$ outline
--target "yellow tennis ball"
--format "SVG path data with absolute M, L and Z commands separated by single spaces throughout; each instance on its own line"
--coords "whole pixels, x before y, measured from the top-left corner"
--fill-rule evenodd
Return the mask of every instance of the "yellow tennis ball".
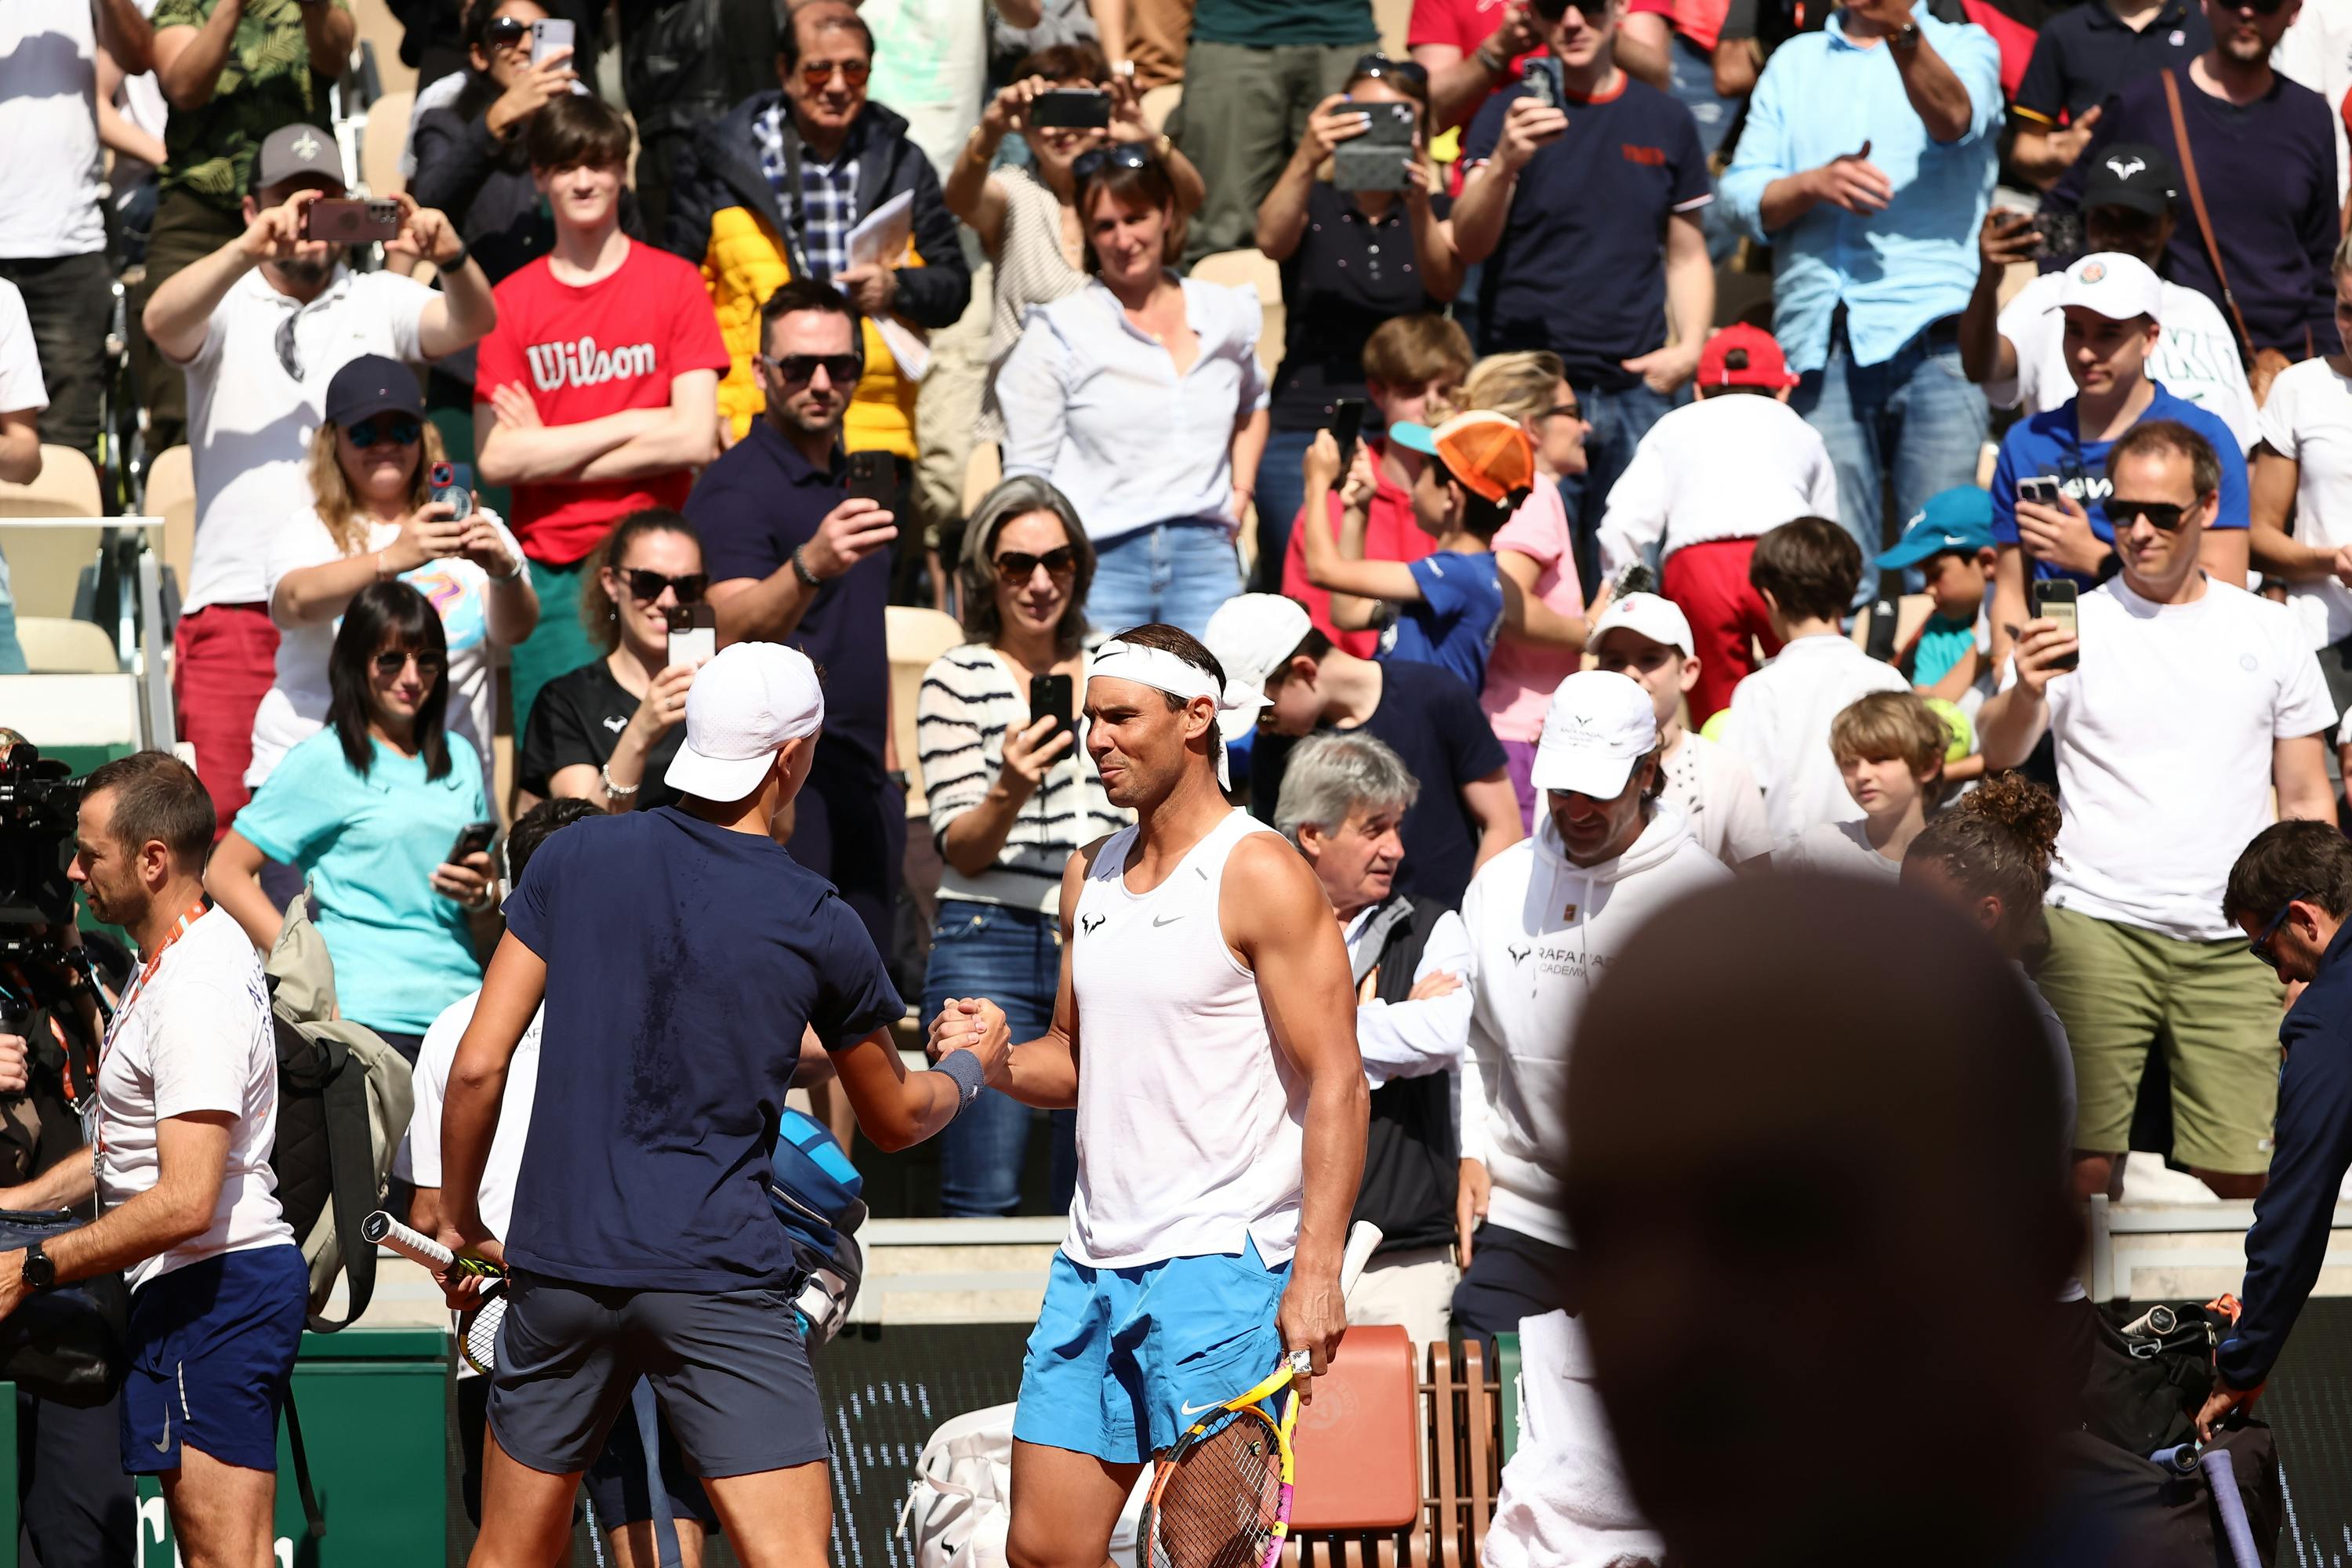
M 1964 710 L 1948 700 L 1931 698 L 1926 700 L 1926 706 L 1942 721 L 1950 735 L 1945 759 L 1948 764 L 1958 763 L 1972 753 L 1975 744 L 1972 723 Z
M 1701 727 L 1699 732 L 1702 738 L 1711 742 L 1720 741 L 1724 731 L 1727 726 L 1730 712 L 1727 707 L 1712 714 Z

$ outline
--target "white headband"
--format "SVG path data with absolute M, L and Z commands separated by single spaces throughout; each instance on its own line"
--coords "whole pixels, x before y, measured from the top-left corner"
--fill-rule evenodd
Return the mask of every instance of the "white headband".
M 1264 708 L 1270 700 L 1256 692 L 1237 700 L 1228 697 L 1210 673 L 1168 650 L 1112 639 L 1102 644 L 1091 656 L 1087 675 L 1129 680 L 1158 689 L 1186 702 L 1204 697 L 1214 700 L 1221 711 Z M 1216 764 L 1220 787 L 1230 792 L 1231 784 L 1222 727 L 1212 726 L 1217 740 Z

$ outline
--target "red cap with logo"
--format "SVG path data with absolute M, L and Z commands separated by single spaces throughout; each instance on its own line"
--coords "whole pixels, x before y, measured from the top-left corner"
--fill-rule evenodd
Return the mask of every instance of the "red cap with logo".
M 1780 346 L 1769 331 L 1745 322 L 1734 324 L 1714 334 L 1703 347 L 1695 380 L 1699 387 L 1752 386 L 1776 389 L 1797 386 L 1800 378 L 1789 371 Z

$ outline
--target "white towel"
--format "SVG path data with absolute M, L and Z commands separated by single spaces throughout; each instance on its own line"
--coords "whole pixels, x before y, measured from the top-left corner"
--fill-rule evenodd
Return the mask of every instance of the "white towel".
M 1591 1385 L 1590 1348 L 1580 1324 L 1561 1310 L 1521 1321 L 1521 1442 L 1503 1471 L 1496 1510 L 1484 1546 L 1484 1568 L 1640 1568 L 1664 1561 L 1664 1544 L 1642 1518 L 1622 1474 L 1599 1397 Z

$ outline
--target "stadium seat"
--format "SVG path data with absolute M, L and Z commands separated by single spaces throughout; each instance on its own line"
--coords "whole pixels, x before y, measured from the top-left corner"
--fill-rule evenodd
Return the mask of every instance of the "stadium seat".
M 1429 1379 L 1421 1385 L 1431 1400 L 1430 1448 L 1435 1468 L 1427 1489 L 1433 1510 L 1434 1562 L 1444 1568 L 1476 1568 L 1499 1489 L 1501 1458 L 1498 1450 L 1499 1390 L 1485 1363 L 1482 1346 L 1473 1338 L 1454 1349 L 1441 1341 L 1427 1346 Z
M 29 616 L 16 619 L 16 636 L 31 674 L 110 674 L 119 672 L 121 665 L 113 644 L 103 628 L 88 621 Z
M 196 520 L 196 498 L 190 449 L 184 445 L 174 445 L 156 456 L 150 467 L 142 505 L 146 514 L 163 518 L 164 524 L 162 552 L 164 564 L 173 573 L 179 591 L 184 595 L 190 579 Z
M 891 672 L 893 727 L 899 763 L 908 776 L 907 814 L 910 820 L 928 816 L 928 808 L 923 791 L 916 735 L 916 712 L 923 675 L 932 661 L 964 639 L 962 629 L 953 617 L 936 610 L 915 606 L 889 605 L 886 611 L 886 637 Z
M 371 196 L 390 197 L 404 189 L 404 178 L 400 172 L 399 155 L 404 142 L 415 96 L 413 90 L 388 91 L 369 106 L 361 145 L 361 176 Z
M 1295 1436 L 1297 1484 L 1291 1528 L 1300 1563 L 1319 1560 L 1336 1568 L 1347 1568 L 1351 1556 L 1365 1568 L 1401 1562 L 1417 1566 L 1428 1561 L 1421 1519 L 1423 1500 L 1419 1458 L 1423 1438 L 1413 1348 L 1402 1327 L 1367 1324 L 1350 1329 L 1325 1375 L 1315 1380 L 1313 1401 L 1301 1408 Z
M 1148 89 L 1141 97 L 1139 107 L 1147 124 L 1155 132 L 1164 132 L 1168 121 L 1181 100 L 1181 83 L 1171 83 Z
M 87 456 L 76 449 L 46 443 L 41 446 L 42 471 L 29 486 L 0 482 L 0 518 L 98 518 L 102 513 L 99 476 Z
M 966 464 L 961 497 L 961 512 L 968 521 L 976 510 L 981 501 L 1002 479 L 1001 447 L 995 442 L 975 442 Z
M 1194 267 L 1191 276 L 1199 280 L 1230 286 L 1255 285 L 1264 310 L 1264 323 L 1258 344 L 1258 356 L 1264 374 L 1271 380 L 1284 355 L 1286 321 L 1279 266 L 1259 250 L 1251 248 L 1215 253 L 1203 258 Z

